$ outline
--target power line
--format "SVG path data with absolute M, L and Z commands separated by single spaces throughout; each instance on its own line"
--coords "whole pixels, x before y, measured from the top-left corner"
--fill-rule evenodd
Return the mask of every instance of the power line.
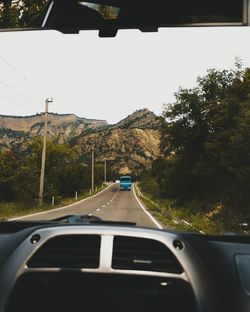
M 12 65 L 5 59 L 0 55 L 0 59 L 5 63 L 11 68 L 24 79 L 28 80 L 27 79 L 27 77 L 25 76 L 17 69 Z
M 4 97 L 0 95 L 0 98 L 4 100 L 5 101 L 9 102 L 10 104 L 14 104 L 15 106 L 20 107 L 20 106 L 24 108 L 25 108 L 23 105 L 17 104 L 16 103 L 12 101 L 7 98 Z
M 27 77 L 19 70 L 14 66 L 11 64 L 4 58 L 0 55 L 0 59 L 14 71 L 20 76 L 27 82 L 29 82 L 38 89 L 44 93 L 46 93 L 45 90 L 36 84 L 34 81 Z
M 4 85 L 6 87 L 20 96 L 24 97 L 25 98 L 33 104 L 34 102 L 34 100 L 30 99 L 30 98 L 18 91 L 6 83 L 2 81 L 0 81 L 0 84 Z

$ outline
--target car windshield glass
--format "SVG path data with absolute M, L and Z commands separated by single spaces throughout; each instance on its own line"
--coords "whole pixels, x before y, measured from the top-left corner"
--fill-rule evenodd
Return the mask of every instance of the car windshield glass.
M 216 234 L 227 232 L 248 233 L 250 217 L 249 213 L 250 157 L 250 55 L 249 28 L 245 27 L 160 28 L 157 33 L 143 33 L 138 30 L 119 30 L 116 38 L 99 38 L 97 30 L 82 31 L 78 34 L 63 34 L 54 30 L 18 32 L 5 32 L 0 35 L 0 220 L 6 220 L 23 217 L 18 220 L 50 220 L 69 215 L 83 215 L 95 216 L 103 220 L 135 222 L 138 226 L 155 227 Z M 132 184 L 127 187 L 119 183 L 132 180 Z M 56 209 L 70 205 L 68 210 Z M 112 13 L 119 12 L 116 5 Z M 151 214 L 151 219 L 145 211 Z

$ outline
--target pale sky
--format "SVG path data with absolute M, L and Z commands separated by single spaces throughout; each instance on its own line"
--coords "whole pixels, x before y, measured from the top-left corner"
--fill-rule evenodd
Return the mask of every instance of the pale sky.
M 234 28 L 176 28 L 162 29 L 157 33 L 142 33 L 136 30 L 129 30 L 119 31 L 116 38 L 99 38 L 97 31 L 90 31 L 82 32 L 78 35 L 64 35 L 55 31 L 4 33 L 0 33 L 0 114 L 9 115 L 31 115 L 44 110 L 44 102 L 47 97 L 53 97 L 54 102 L 50 104 L 49 111 L 57 113 L 73 113 L 81 117 L 103 119 L 111 123 L 115 123 L 138 109 L 147 107 L 158 115 L 162 112 L 163 103 L 168 103 L 174 101 L 174 94 L 180 86 L 189 88 L 195 86 L 197 75 L 204 75 L 209 68 L 224 69 L 232 68 L 235 56 L 240 57 L 243 61 L 244 66 L 250 66 L 250 27 L 236 27 Z

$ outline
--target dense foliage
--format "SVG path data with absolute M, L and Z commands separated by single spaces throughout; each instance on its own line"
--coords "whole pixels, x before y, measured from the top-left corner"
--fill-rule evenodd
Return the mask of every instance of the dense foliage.
M 250 74 L 250 68 L 243 69 L 240 62 L 236 62 L 235 69 L 229 70 L 209 70 L 205 76 L 197 78 L 197 85 L 191 89 L 180 88 L 175 95 L 175 102 L 164 107 L 161 131 L 161 147 L 162 157 L 154 162 L 151 171 L 143 181 L 150 181 L 159 196 L 172 199 L 180 203 L 198 202 L 202 205 L 198 207 L 211 207 L 215 204 L 223 205 L 225 213 L 248 215 L 250 199 Z
M 42 24 L 42 19 L 44 16 L 44 12 L 48 3 L 48 0 L 0 0 L 0 28 L 9 28 L 38 27 Z
M 30 141 L 24 154 L 15 155 L 12 151 L 0 150 L 0 201 L 15 201 L 28 203 L 32 203 L 37 200 L 38 195 L 40 175 L 42 143 L 40 138 L 36 138 Z M 75 191 L 88 190 L 91 188 L 91 163 L 90 159 L 82 160 L 78 157 L 77 153 L 66 145 L 59 145 L 48 142 L 47 149 L 45 177 L 44 199 L 50 201 L 52 196 L 56 196 L 57 200 L 62 197 L 74 197 Z M 104 174 L 104 168 L 102 163 L 95 163 L 95 185 L 99 185 L 103 182 Z M 107 175 L 111 175 L 108 168 Z
M 0 28 L 10 28 L 41 27 L 43 20 L 45 16 L 46 9 L 49 3 L 49 0 L 0 0 Z M 117 15 L 114 10 L 113 6 L 103 5 L 96 5 L 96 9 L 101 15 L 105 19 L 115 19 Z

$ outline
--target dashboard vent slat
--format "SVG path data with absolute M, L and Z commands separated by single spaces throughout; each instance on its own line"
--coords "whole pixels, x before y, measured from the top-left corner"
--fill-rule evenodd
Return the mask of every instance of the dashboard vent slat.
M 95 268 L 99 268 L 100 247 L 100 243 L 101 239 L 99 235 L 60 235 L 62 236 L 57 236 L 50 239 L 43 244 L 30 259 L 27 264 L 29 268 Z
M 131 270 L 136 270 L 151 271 L 172 273 L 179 274 L 183 272 L 183 270 L 180 264 L 173 253 L 162 243 L 155 240 L 142 238 L 121 236 L 115 236 L 114 239 L 113 247 L 112 268 L 116 269 Z

